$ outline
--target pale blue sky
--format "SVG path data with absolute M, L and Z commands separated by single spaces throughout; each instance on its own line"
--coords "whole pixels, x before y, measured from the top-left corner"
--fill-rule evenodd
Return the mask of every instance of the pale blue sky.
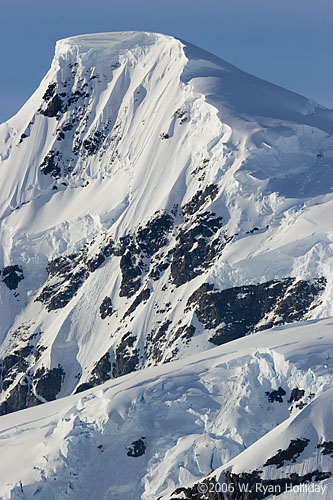
M 322 104 L 333 108 L 333 67 L 332 63 L 333 35 L 333 0 L 133 0 L 0 0 L 0 122 L 6 120 L 16 112 L 33 92 L 50 66 L 56 40 L 68 36 L 85 33 L 128 30 L 139 30 L 161 32 L 177 36 L 214 53 L 220 57 L 248 72 L 314 99 Z

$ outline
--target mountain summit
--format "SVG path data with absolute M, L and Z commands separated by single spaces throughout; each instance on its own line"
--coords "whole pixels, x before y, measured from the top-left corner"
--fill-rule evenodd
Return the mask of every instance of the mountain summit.
M 333 168 L 332 112 L 305 98 L 247 74 L 207 52 L 172 37 L 153 33 L 125 32 L 72 37 L 58 42 L 51 68 L 35 93 L 15 117 L 1 125 L 0 211 L 1 219 L 0 271 L 2 387 L 0 409 L 3 414 L 78 392 L 133 371 L 184 357 L 275 325 L 332 315 L 331 285 L 332 261 L 331 228 Z

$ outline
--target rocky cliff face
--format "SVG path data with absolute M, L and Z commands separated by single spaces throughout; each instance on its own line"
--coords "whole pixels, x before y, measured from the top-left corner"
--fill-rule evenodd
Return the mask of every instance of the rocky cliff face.
M 115 377 L 200 352 L 266 328 L 332 314 L 330 276 L 332 272 L 330 215 L 332 208 L 332 113 L 304 98 L 249 75 L 202 50 L 168 36 L 145 33 L 120 33 L 74 37 L 58 42 L 51 68 L 37 91 L 17 115 L 0 127 L 0 218 L 0 299 L 1 415 L 88 389 Z

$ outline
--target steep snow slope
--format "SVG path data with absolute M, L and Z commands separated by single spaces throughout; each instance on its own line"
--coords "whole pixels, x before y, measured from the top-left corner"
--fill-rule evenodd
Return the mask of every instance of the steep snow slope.
M 0 464 L 0 495 L 3 500 L 37 498 L 45 500 L 68 498 L 76 499 L 155 500 L 159 497 L 168 498 L 208 498 L 203 496 L 184 496 L 193 483 L 214 470 L 212 477 L 225 481 L 225 470 L 232 469 L 234 474 L 264 467 L 263 479 L 282 478 L 295 471 L 303 476 L 316 470 L 320 473 L 332 471 L 332 452 L 323 455 L 324 448 L 316 446 L 332 441 L 332 333 L 333 323 L 331 319 L 313 321 L 267 330 L 190 357 L 113 380 L 89 391 L 2 417 L 0 421 L 0 443 L 2 460 Z M 310 440 L 294 464 L 290 458 L 280 469 L 274 465 L 263 466 L 267 459 L 275 456 L 279 448 L 287 449 L 292 439 Z M 315 483 L 324 487 L 323 499 L 331 499 L 332 487 L 327 474 Z M 178 488 L 184 488 L 181 494 L 171 495 Z M 295 495 L 287 498 L 308 498 Z
M 332 471 L 333 446 L 331 424 L 333 392 L 331 388 L 324 392 L 300 413 L 290 417 L 225 465 L 199 482 L 189 487 L 179 487 L 173 494 L 160 497 L 165 500 L 188 499 L 208 499 L 207 492 L 211 493 L 210 500 L 236 499 L 241 500 L 271 498 L 294 499 L 331 499 L 333 487 Z
M 332 315 L 332 232 L 331 228 L 333 169 L 332 112 L 305 98 L 247 74 L 208 53 L 172 37 L 158 34 L 130 32 L 80 36 L 58 41 L 52 67 L 35 93 L 17 115 L 0 127 L 0 273 L 0 356 L 2 360 L 0 414 L 5 414 L 89 388 L 132 371 L 187 356 L 271 326 Z

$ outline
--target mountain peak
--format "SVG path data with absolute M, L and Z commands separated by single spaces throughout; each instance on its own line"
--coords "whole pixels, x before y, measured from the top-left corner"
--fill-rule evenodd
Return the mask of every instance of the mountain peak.
M 137 31 L 124 31 L 122 32 L 111 32 L 79 35 L 59 40 L 56 44 L 56 54 L 62 54 L 72 47 L 76 47 L 80 53 L 109 50 L 119 52 L 139 47 L 145 47 L 154 45 L 158 43 L 180 42 L 177 39 L 171 36 L 158 33 L 143 32 Z
M 22 467 L 8 466 L 12 475 L 2 470 L 5 480 L 0 496 L 27 498 L 41 493 L 41 498 L 89 495 L 92 487 L 97 498 L 127 498 L 151 500 L 173 492 L 181 484 L 191 485 L 213 469 L 218 469 L 270 430 L 312 403 L 330 379 L 328 349 L 331 320 L 322 319 L 333 314 L 332 275 L 333 146 L 331 113 L 301 96 L 250 75 L 199 48 L 169 36 L 136 32 L 76 36 L 59 42 L 51 68 L 34 94 L 17 115 L 0 127 L 0 414 L 12 429 L 13 420 L 26 428 L 25 417 L 38 431 L 28 459 Z M 320 473 L 310 463 L 305 470 L 318 481 L 327 479 L 326 452 L 331 454 L 332 442 L 325 430 L 312 437 L 291 431 L 284 440 L 284 457 L 294 457 L 295 445 L 304 455 L 325 452 Z M 277 440 L 268 437 L 273 449 L 260 456 L 260 466 L 281 458 Z M 119 464 L 111 490 L 105 481 L 105 456 Z M 40 454 L 41 417 L 51 411 L 52 419 L 42 430 L 48 448 Z M 102 475 L 97 486 L 81 465 L 94 463 Z M 12 451 L 22 431 L 3 433 Z M 304 474 L 301 461 L 292 472 Z M 65 480 L 54 482 L 54 471 Z M 138 489 L 138 473 L 144 479 Z
M 1 243 L 0 247 L 1 299 L 6 311 L 0 318 L 3 359 L 21 350 L 27 359 L 19 364 L 29 376 L 28 393 L 19 400 L 23 406 L 62 396 L 148 366 L 183 357 L 273 325 L 328 315 L 332 312 L 330 281 L 331 267 L 321 265 L 331 251 L 328 238 L 332 180 L 332 139 L 322 128 L 330 120 L 325 110 L 300 96 L 252 76 L 194 46 L 170 36 L 140 32 L 81 35 L 58 42 L 53 65 L 32 98 L 15 117 L 0 128 L 0 193 Z M 18 377 L 13 383 L 9 372 L 0 401 L 1 412 L 17 410 Z M 55 390 L 52 394 L 43 390 L 49 381 Z

